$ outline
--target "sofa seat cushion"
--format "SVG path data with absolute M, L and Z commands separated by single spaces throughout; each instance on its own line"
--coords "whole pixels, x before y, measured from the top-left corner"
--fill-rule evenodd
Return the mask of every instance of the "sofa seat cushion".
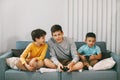
M 104 71 L 90 71 L 76 72 L 69 73 L 65 72 L 62 72 L 62 80 L 117 80 L 117 72 L 113 70 L 108 70 Z
M 34 72 L 22 71 L 10 69 L 6 71 L 5 74 L 5 80 L 60 80 L 60 73 L 56 72 L 42 73 L 38 72 Z

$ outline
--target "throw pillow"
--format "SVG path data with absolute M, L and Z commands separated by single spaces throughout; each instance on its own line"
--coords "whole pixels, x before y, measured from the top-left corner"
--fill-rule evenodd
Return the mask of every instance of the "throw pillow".
M 21 57 L 19 56 L 23 53 L 24 49 L 11 49 L 14 57 Z
M 11 68 L 14 69 L 18 69 L 16 65 L 16 64 L 19 59 L 18 57 L 9 57 L 11 58 L 7 58 L 6 61 L 7 65 Z
M 114 61 L 112 57 L 108 58 L 107 58 L 100 61 L 93 66 L 93 70 L 103 70 L 110 69 L 114 66 L 116 62 Z

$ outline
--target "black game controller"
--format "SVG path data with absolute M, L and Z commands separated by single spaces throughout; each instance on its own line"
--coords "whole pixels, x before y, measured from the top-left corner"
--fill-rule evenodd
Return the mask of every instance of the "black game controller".
M 67 67 L 62 67 L 64 68 L 60 67 L 64 72 L 65 70 L 65 72 L 69 70 L 69 68 Z

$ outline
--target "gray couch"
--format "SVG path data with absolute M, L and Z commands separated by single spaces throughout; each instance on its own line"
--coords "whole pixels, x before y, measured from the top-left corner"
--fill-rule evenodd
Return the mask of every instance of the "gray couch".
M 116 65 L 111 69 L 110 70 L 96 71 L 91 71 L 85 70 L 82 72 L 75 71 L 73 72 L 67 73 L 69 72 L 49 72 L 45 73 L 35 72 L 22 71 L 10 69 L 6 64 L 5 59 L 9 57 L 12 57 L 13 55 L 11 51 L 3 54 L 3 55 L 0 56 L 0 80 L 120 80 L 120 57 L 114 53 L 111 53 L 106 50 L 106 43 L 104 42 L 98 42 L 95 44 L 99 45 L 102 51 L 103 59 L 108 57 L 112 56 L 115 61 L 116 61 Z M 16 44 L 16 48 L 19 49 L 25 48 L 31 41 L 17 41 Z M 76 44 L 77 48 L 78 48 L 85 43 L 83 42 L 76 42 Z M 46 57 L 49 58 L 50 56 L 48 50 L 47 53 Z

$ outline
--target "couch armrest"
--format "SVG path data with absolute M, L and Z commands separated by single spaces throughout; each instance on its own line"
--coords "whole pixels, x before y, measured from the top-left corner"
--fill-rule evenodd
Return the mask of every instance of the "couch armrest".
M 0 56 L 0 80 L 5 80 L 5 71 L 6 69 L 7 71 L 8 67 L 6 64 L 6 58 L 11 57 L 12 56 L 12 52 L 8 52 L 4 53 L 4 54 Z
M 120 80 L 120 56 L 115 53 L 111 53 L 111 57 L 113 57 L 113 58 L 116 62 L 115 69 L 117 72 L 117 80 Z

